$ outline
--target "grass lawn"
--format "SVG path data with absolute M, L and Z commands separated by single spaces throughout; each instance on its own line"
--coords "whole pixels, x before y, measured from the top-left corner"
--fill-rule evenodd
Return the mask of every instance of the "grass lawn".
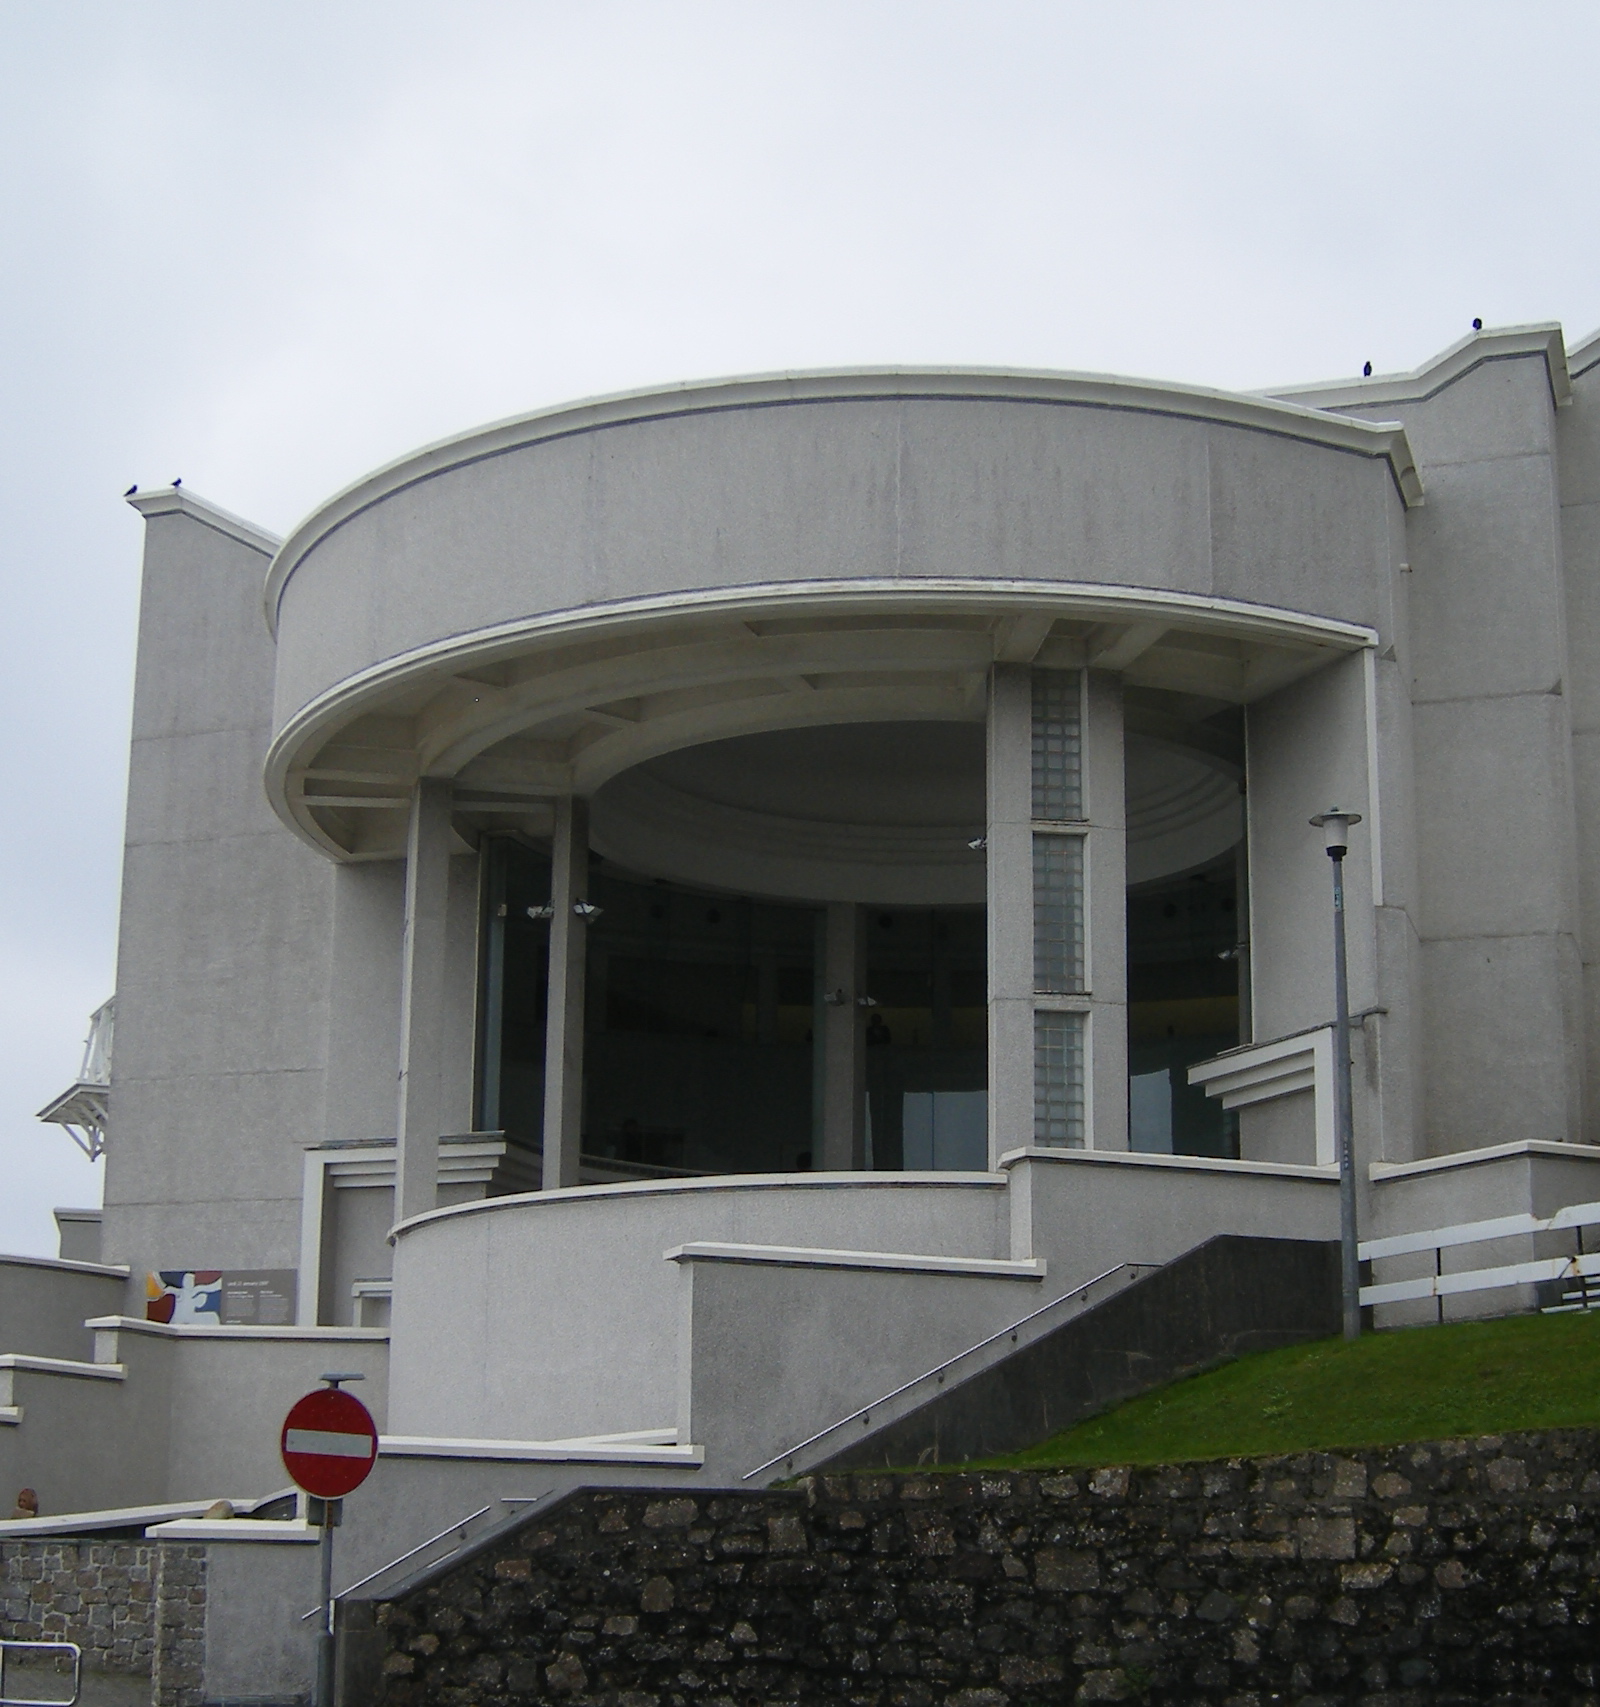
M 1062 1465 L 1147 1464 L 1366 1446 L 1559 1426 L 1600 1427 L 1600 1316 L 1577 1313 L 1413 1328 L 1369 1334 L 1351 1345 L 1337 1338 L 1252 1355 L 1137 1398 L 1023 1452 L 983 1461 L 984 1467 L 1026 1468 Z

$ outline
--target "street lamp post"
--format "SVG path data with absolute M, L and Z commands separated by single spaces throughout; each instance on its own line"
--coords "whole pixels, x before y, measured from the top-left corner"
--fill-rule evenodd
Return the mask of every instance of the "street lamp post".
M 1349 841 L 1349 827 L 1362 821 L 1359 813 L 1334 808 L 1313 817 L 1309 823 L 1324 830 L 1332 867 L 1335 965 L 1334 1116 L 1340 1183 L 1341 1278 L 1343 1334 L 1348 1341 L 1358 1339 L 1361 1331 L 1356 1182 L 1353 1147 L 1350 1023 L 1347 967 L 1343 864 Z

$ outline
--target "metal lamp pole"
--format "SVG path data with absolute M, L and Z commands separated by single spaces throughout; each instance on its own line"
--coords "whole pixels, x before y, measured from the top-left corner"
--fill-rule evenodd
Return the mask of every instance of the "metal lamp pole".
M 1346 1340 L 1357 1340 L 1361 1333 L 1356 1180 L 1354 1167 L 1349 1002 L 1347 968 L 1343 860 L 1348 849 L 1349 827 L 1361 821 L 1360 814 L 1337 808 L 1315 815 L 1309 823 L 1324 830 L 1332 868 L 1335 965 L 1334 1114 L 1340 1182 L 1341 1276 L 1343 1335 Z

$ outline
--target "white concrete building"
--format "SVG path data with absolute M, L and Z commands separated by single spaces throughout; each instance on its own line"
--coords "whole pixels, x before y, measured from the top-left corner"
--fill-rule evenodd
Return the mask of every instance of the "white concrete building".
M 69 1223 L 75 1266 L 6 1262 L 0 1476 L 40 1487 L 48 1511 L 270 1493 L 281 1409 L 325 1367 L 362 1367 L 384 1432 L 385 1551 L 479 1500 L 598 1474 L 732 1483 L 840 1415 L 1120 1262 L 1163 1262 L 1219 1231 L 1335 1237 L 1330 871 L 1311 815 L 1337 803 L 1362 813 L 1348 863 L 1356 1132 L 1364 1232 L 1379 1234 L 1600 1200 L 1600 338 L 1569 351 L 1556 325 L 1474 333 L 1414 372 L 1252 397 L 1069 373 L 865 370 L 702 383 L 551 409 L 426 448 L 337 494 L 281 541 L 179 489 L 133 496 L 147 526 L 110 1085 L 89 1071 L 51 1113 L 106 1139 L 104 1224 Z

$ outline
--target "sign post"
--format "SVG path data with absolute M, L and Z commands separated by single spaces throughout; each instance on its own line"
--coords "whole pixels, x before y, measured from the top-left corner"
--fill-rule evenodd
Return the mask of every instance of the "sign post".
M 308 1519 L 320 1526 L 321 1605 L 322 1621 L 318 1635 L 315 1707 L 333 1707 L 335 1658 L 332 1580 L 332 1534 L 342 1517 L 342 1497 L 360 1485 L 370 1473 L 377 1455 L 378 1435 L 370 1413 L 354 1395 L 343 1391 L 340 1384 L 365 1378 L 359 1373 L 335 1373 L 320 1377 L 327 1385 L 302 1397 L 291 1407 L 281 1430 L 280 1451 L 291 1480 L 312 1497 L 308 1503 Z

